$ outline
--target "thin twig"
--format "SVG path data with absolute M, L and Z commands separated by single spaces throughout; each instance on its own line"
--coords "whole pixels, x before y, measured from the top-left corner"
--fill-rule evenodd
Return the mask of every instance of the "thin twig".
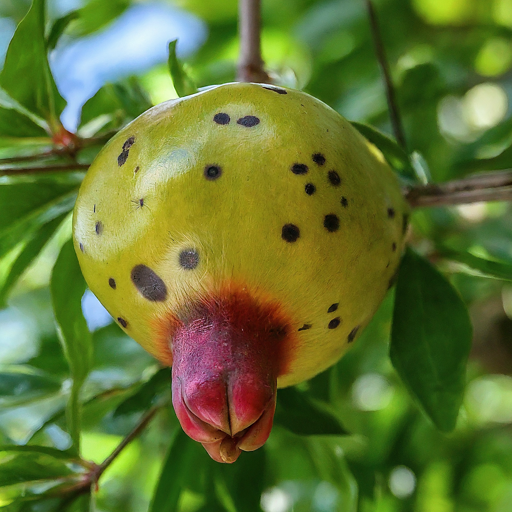
M 240 51 L 237 76 L 238 81 L 247 82 L 270 83 L 270 79 L 264 68 L 264 63 L 261 54 L 261 14 L 260 10 L 261 4 L 261 0 L 239 0 L 239 29 Z
M 375 10 L 373 5 L 372 0 L 365 0 L 366 5 L 368 12 L 372 35 L 374 43 L 377 58 L 384 79 L 389 113 L 393 130 L 396 140 L 401 147 L 406 151 L 406 141 L 397 103 L 388 63 Z
M 25 174 L 30 174 L 39 173 L 69 171 L 77 170 L 81 170 L 85 171 L 89 168 L 89 164 L 70 163 L 68 164 L 60 164 L 45 166 L 24 167 L 20 167 L 0 168 L 0 176 L 9 176 Z
M 465 204 L 477 202 L 500 201 L 512 201 L 512 171 L 505 171 L 503 172 L 485 173 L 472 176 L 462 179 L 439 184 L 430 184 L 412 187 L 404 188 L 404 195 L 412 208 Z
M 99 465 L 95 471 L 96 480 L 100 478 L 103 473 L 124 449 L 127 445 L 140 435 L 164 405 L 156 405 L 148 411 L 134 428 L 120 443 L 108 457 Z

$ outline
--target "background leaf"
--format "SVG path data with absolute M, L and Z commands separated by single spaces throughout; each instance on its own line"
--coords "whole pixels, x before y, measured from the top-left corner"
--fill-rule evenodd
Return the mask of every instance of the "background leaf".
M 278 390 L 277 404 L 274 422 L 276 424 L 282 426 L 299 435 L 346 435 L 347 432 L 333 413 L 331 413 L 325 405 L 323 407 L 306 393 L 299 391 L 297 388 L 291 387 Z
M 62 248 L 52 273 L 51 286 L 53 307 L 60 337 L 69 366 L 73 383 L 67 411 L 68 425 L 71 437 L 76 448 L 78 451 L 80 444 L 80 390 L 90 370 L 92 363 L 92 341 L 81 307 L 81 300 L 86 287 L 71 240 L 69 240 Z
M 169 42 L 169 53 L 168 64 L 174 87 L 179 97 L 197 93 L 197 87 L 185 70 L 182 64 L 178 59 L 176 53 L 177 40 Z
M 46 0 L 34 0 L 31 9 L 19 25 L 8 49 L 4 66 L 0 75 L 0 84 L 12 97 L 29 110 L 46 119 L 55 132 L 60 124 L 59 117 L 65 105 L 64 101 L 60 95 L 53 79 L 47 59 L 45 34 L 46 12 Z
M 453 430 L 462 401 L 466 374 L 466 365 L 471 345 L 472 330 L 468 312 L 460 297 L 447 280 L 429 263 L 413 251 L 408 248 L 401 264 L 396 287 L 390 350 L 391 361 L 406 386 L 439 429 L 446 432 Z

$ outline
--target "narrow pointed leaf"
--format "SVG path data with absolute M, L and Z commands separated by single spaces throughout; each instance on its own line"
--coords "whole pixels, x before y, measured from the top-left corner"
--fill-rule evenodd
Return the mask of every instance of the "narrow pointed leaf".
M 71 12 L 60 18 L 56 20 L 53 24 L 47 39 L 47 50 L 53 50 L 57 44 L 60 38 L 63 34 L 71 22 L 79 18 L 79 11 L 71 11 Z
M 184 69 L 182 64 L 178 59 L 176 53 L 176 48 L 177 40 L 169 42 L 169 53 L 168 64 L 174 87 L 179 97 L 186 96 L 197 92 L 197 87 L 193 81 Z
M 7 298 L 12 289 L 21 277 L 25 271 L 39 254 L 65 218 L 69 214 L 65 212 L 41 227 L 28 242 L 13 264 L 5 281 L 0 286 L 0 307 L 5 306 Z
M 62 248 L 53 270 L 51 280 L 51 288 L 53 307 L 59 334 L 70 369 L 73 384 L 67 410 L 67 418 L 69 431 L 75 446 L 78 450 L 79 443 L 81 415 L 80 392 L 82 386 L 92 365 L 92 343 L 91 336 L 81 309 L 81 300 L 86 288 L 71 239 Z
M 433 422 L 441 431 L 448 432 L 454 429 L 463 396 L 465 382 L 466 366 L 471 345 L 472 329 L 466 306 L 456 291 L 443 275 L 438 272 L 429 262 L 408 248 L 402 261 L 396 286 L 390 353 L 391 361 L 406 386 Z
M 178 504 L 181 493 L 187 481 L 198 479 L 198 457 L 203 449 L 200 444 L 192 440 L 179 427 L 174 436 L 161 472 L 157 486 L 151 504 L 149 508 L 149 512 L 174 512 L 178 510 Z
M 6 90 L 9 95 L 30 111 L 47 120 L 54 132 L 60 124 L 59 117 L 65 104 L 57 89 L 48 62 L 45 34 L 46 12 L 46 0 L 33 0 L 31 8 L 18 26 L 8 48 L 3 69 L 0 75 L 0 86 Z
M 487 277 L 509 281 L 512 281 L 512 264 L 502 261 L 491 260 L 477 256 L 466 251 L 456 251 L 448 249 L 441 249 L 441 254 L 445 257 L 456 262 L 460 263 L 464 266 L 470 269 L 470 273 Z
M 45 121 L 29 111 L 8 95 L 6 91 L 0 88 L 0 137 L 26 138 L 37 137 L 48 137 L 49 127 Z

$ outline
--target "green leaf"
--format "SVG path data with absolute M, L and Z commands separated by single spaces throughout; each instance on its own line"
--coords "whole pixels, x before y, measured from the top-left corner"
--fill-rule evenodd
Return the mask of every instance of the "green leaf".
M 471 346 L 472 328 L 466 307 L 458 294 L 449 282 L 429 262 L 408 248 L 402 261 L 396 286 L 390 353 L 392 363 L 411 394 L 416 398 L 429 417 L 441 431 L 450 432 L 455 426 L 459 409 L 462 402 L 465 382 L 466 366 Z
M 169 43 L 169 52 L 168 65 L 174 88 L 179 97 L 181 97 L 197 93 L 197 87 L 193 81 L 184 69 L 184 67 L 178 59 L 176 53 L 177 40 L 174 40 Z
M 79 18 L 79 11 L 71 11 L 71 12 L 55 21 L 52 26 L 49 34 L 47 40 L 47 48 L 49 52 L 54 49 L 64 32 L 71 22 Z
M 48 63 L 45 34 L 46 12 L 46 0 L 34 0 L 28 13 L 18 26 L 8 48 L 3 69 L 0 75 L 0 86 L 4 88 L 9 95 L 30 111 L 47 120 L 52 130 L 57 131 L 60 124 L 59 118 L 65 104 L 57 89 Z
M 5 408 L 28 403 L 57 392 L 61 386 L 61 382 L 57 379 L 49 375 L 42 371 L 25 366 L 8 366 L 0 371 L 0 407 Z
M 512 145 L 505 149 L 499 154 L 492 158 L 487 158 L 477 159 L 470 161 L 463 162 L 465 172 L 480 171 L 506 170 L 512 168 Z
M 65 218 L 69 214 L 66 212 L 42 226 L 31 238 L 18 256 L 13 264 L 5 281 L 0 286 L 0 308 L 5 306 L 7 297 L 14 286 L 25 271 L 39 254 Z
M 352 121 L 351 123 L 368 141 L 372 143 L 380 150 L 391 167 L 410 180 L 417 181 L 416 175 L 411 165 L 410 159 L 404 150 L 392 139 L 378 130 L 374 127 L 364 123 L 356 122 Z
M 162 469 L 159 478 L 148 512 L 174 512 L 178 510 L 178 504 L 180 496 L 185 485 L 188 480 L 196 480 L 198 477 L 198 470 L 201 466 L 198 463 L 198 458 L 204 450 L 200 444 L 192 440 L 185 434 L 181 428 L 178 428 L 174 435 Z
M 33 137 L 48 137 L 49 128 L 46 122 L 42 119 L 29 111 L 8 95 L 6 91 L 0 88 L 0 137 L 30 138 Z
M 62 248 L 52 272 L 51 283 L 52 302 L 59 334 L 70 369 L 73 384 L 67 410 L 67 418 L 69 430 L 75 447 L 79 450 L 80 424 L 81 420 L 80 401 L 80 390 L 92 366 L 92 343 L 91 336 L 81 310 L 81 300 L 86 288 L 71 239 Z
M 3 452 L 0 456 L 0 487 L 8 486 L 21 483 L 55 479 L 70 475 L 73 473 L 65 463 L 65 462 L 50 455 L 37 452 Z
M 121 15 L 130 5 L 130 0 L 91 0 L 78 10 L 79 20 L 73 31 L 74 35 L 83 36 L 97 31 L 104 27 Z
M 69 450 L 59 450 L 55 448 L 45 446 L 31 445 L 0 445 L 0 452 L 26 452 L 36 454 L 41 454 L 48 455 L 56 459 L 60 459 L 69 460 L 73 459 L 74 462 L 78 462 L 73 458 L 74 456 L 73 452 Z
M 152 406 L 155 399 L 162 391 L 169 390 L 171 386 L 171 377 L 169 368 L 163 368 L 157 372 L 146 382 L 137 388 L 137 391 L 119 405 L 114 412 L 114 417 L 147 410 Z
M 261 503 L 261 496 L 265 486 L 266 462 L 266 452 L 264 447 L 253 452 L 243 452 L 235 464 L 215 464 L 214 469 L 223 475 L 226 490 L 229 492 L 230 498 L 237 511 L 252 512 L 261 512 L 260 501 Z
M 305 393 L 298 390 L 297 388 L 291 387 L 292 388 L 280 389 L 278 392 L 277 406 L 274 420 L 274 424 L 282 426 L 294 433 L 300 435 L 346 435 L 347 431 L 342 426 L 336 416 L 329 411 L 327 406 L 323 406 Z
M 8 184 L 0 184 L 0 203 L 2 207 L 0 211 L 0 258 L 19 244 L 25 242 L 42 226 L 72 209 L 76 199 L 77 191 L 77 183 L 70 183 L 66 184 L 40 180 L 36 182 Z
M 502 261 L 492 260 L 480 257 L 466 251 L 457 251 L 449 249 L 445 249 L 441 248 L 440 252 L 443 257 L 460 263 L 469 269 L 471 274 L 503 280 L 512 281 L 512 264 Z

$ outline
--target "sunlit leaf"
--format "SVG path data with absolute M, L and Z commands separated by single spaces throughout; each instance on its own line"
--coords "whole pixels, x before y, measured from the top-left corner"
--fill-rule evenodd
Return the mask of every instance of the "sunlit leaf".
M 390 353 L 392 363 L 406 386 L 438 428 L 443 431 L 450 431 L 454 428 L 463 396 L 467 361 L 471 345 L 472 329 L 467 309 L 459 295 L 445 278 L 425 259 L 408 249 L 402 261 L 396 286 Z
M 18 26 L 8 48 L 3 69 L 0 75 L 0 86 L 6 90 L 9 95 L 29 110 L 47 120 L 53 131 L 57 131 L 60 124 L 59 117 L 65 105 L 64 101 L 60 95 L 54 82 L 48 62 L 45 36 L 46 0 L 33 0 L 32 6 L 28 13 Z
M 169 53 L 168 64 L 174 87 L 179 97 L 186 96 L 197 92 L 197 87 L 185 70 L 182 64 L 177 58 L 176 51 L 177 40 L 169 42 Z
M 282 426 L 295 433 L 301 435 L 346 435 L 347 431 L 342 426 L 334 414 L 329 411 L 327 407 L 321 405 L 305 393 L 300 391 L 296 388 L 290 387 L 278 391 L 277 406 L 274 420 L 274 424 Z
M 51 287 L 53 307 L 60 337 L 70 368 L 73 384 L 67 411 L 67 419 L 70 434 L 77 450 L 79 446 L 80 430 L 80 392 L 82 385 L 92 365 L 92 341 L 81 307 L 81 300 L 86 287 L 71 240 L 69 240 L 62 248 L 52 272 Z
M 496 170 L 503 170 L 512 168 L 512 145 L 502 151 L 501 153 L 494 157 L 490 158 L 475 159 L 475 160 L 463 162 L 463 166 L 467 172 L 475 171 Z
M 450 260 L 458 262 L 469 269 L 471 273 L 484 276 L 508 281 L 512 281 L 512 264 L 502 261 L 498 261 L 480 257 L 466 251 L 458 251 L 442 248 L 440 251 L 442 256 Z
M 369 141 L 375 145 L 380 150 L 391 167 L 392 167 L 398 171 L 405 177 L 414 181 L 417 181 L 417 179 L 408 156 L 404 150 L 392 139 L 375 128 L 367 124 L 356 122 L 350 123 Z

